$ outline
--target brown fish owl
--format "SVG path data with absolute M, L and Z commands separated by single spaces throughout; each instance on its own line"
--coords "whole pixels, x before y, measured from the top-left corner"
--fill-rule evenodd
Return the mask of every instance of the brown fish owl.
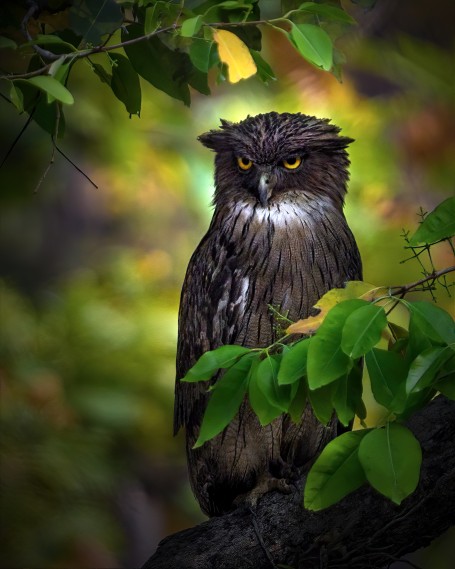
M 205 351 L 227 344 L 263 347 L 275 342 L 276 326 L 270 305 L 292 320 L 306 317 L 314 304 L 330 288 L 343 286 L 346 281 L 361 279 L 361 261 L 355 241 L 343 214 L 349 163 L 346 147 L 353 140 L 338 135 L 340 129 L 326 120 L 304 115 L 272 112 L 248 118 L 236 124 L 221 120 L 221 129 L 208 132 L 199 137 L 200 142 L 215 152 L 215 175 L 214 214 L 208 231 L 191 258 L 183 287 L 180 306 L 176 393 L 174 422 L 175 432 L 183 425 L 186 429 L 187 452 L 191 485 L 202 510 L 210 516 L 229 511 L 242 496 L 252 492 L 258 494 L 280 485 L 279 480 L 287 470 L 284 466 L 298 467 L 315 457 L 334 434 L 335 427 L 322 427 L 308 406 L 299 424 L 292 423 L 286 414 L 262 428 L 246 400 L 236 416 L 224 432 L 192 451 L 209 397 L 206 383 L 184 383 L 179 380 Z

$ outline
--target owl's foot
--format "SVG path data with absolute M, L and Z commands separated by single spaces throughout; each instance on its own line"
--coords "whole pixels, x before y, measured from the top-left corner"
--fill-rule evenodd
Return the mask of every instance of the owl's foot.
M 293 492 L 293 488 L 292 487 L 285 478 L 277 478 L 268 472 L 262 474 L 258 479 L 254 488 L 248 492 L 237 496 L 233 503 L 237 506 L 244 505 L 252 506 L 252 507 L 256 506 L 260 497 L 269 492 L 275 490 L 285 494 L 289 494 Z
M 274 460 L 269 466 L 273 476 L 279 479 L 284 479 L 290 483 L 298 481 L 301 475 L 298 467 L 293 464 L 287 462 L 280 457 Z

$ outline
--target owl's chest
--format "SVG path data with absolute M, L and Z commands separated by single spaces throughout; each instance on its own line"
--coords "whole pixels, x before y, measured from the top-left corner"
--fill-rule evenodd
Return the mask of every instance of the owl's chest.
M 282 206 L 278 208 L 245 209 L 234 214 L 225 251 L 226 256 L 219 265 L 224 266 L 224 276 L 229 275 L 228 281 L 224 279 L 219 305 L 224 321 L 229 324 L 229 334 L 253 345 L 273 338 L 274 319 L 270 306 L 293 320 L 307 315 L 309 310 L 329 287 L 331 259 L 336 252 L 336 240 L 334 235 L 324 236 L 323 219 L 319 212 L 310 213 L 294 206 Z M 213 294 L 218 294 L 214 287 Z

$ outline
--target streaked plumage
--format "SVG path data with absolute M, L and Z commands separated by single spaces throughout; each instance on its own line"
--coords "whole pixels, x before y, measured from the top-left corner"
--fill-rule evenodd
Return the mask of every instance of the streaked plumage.
M 232 509 L 235 498 L 250 491 L 268 475 L 281 476 L 280 467 L 283 463 L 299 466 L 312 459 L 333 435 L 333 428 L 322 427 L 308 408 L 297 426 L 286 416 L 279 418 L 263 429 L 248 404 L 244 403 L 235 419 L 221 434 L 198 449 L 192 450 L 208 399 L 207 384 L 182 383 L 178 381 L 204 352 L 225 344 L 239 344 L 249 346 L 267 346 L 275 340 L 276 331 L 274 318 L 268 307 L 272 306 L 292 320 L 306 317 L 314 304 L 330 288 L 343 286 L 346 280 L 361 279 L 361 262 L 356 244 L 342 211 L 346 189 L 349 161 L 345 150 L 351 139 L 339 136 L 339 129 L 328 121 L 300 114 L 269 113 L 248 118 L 237 124 L 222 121 L 221 129 L 208 132 L 199 138 L 203 144 L 216 152 L 215 175 L 214 215 L 208 231 L 191 258 L 183 287 L 180 307 L 174 428 L 186 427 L 188 463 L 191 485 L 203 511 L 210 515 L 217 515 Z M 282 161 L 296 157 L 303 158 L 300 166 L 292 170 L 285 169 Z M 245 172 L 238 164 L 238 157 L 254 164 Z

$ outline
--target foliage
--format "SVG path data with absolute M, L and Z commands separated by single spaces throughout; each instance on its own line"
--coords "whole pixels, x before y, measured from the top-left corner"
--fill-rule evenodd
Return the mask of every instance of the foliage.
M 417 282 L 401 287 L 373 287 L 368 283 L 348 282 L 344 288 L 331 290 L 316 304 L 319 314 L 290 325 L 284 336 L 271 346 L 246 350 L 240 346 L 224 346 L 203 355 L 181 381 L 206 381 L 222 367 L 228 370 L 215 385 L 205 413 L 195 448 L 222 431 L 235 415 L 246 395 L 261 424 L 266 426 L 283 413 L 288 413 L 294 421 L 299 421 L 308 403 L 321 423 L 328 424 L 334 413 L 346 428 L 353 424 L 356 430 L 342 434 L 327 445 L 309 472 L 304 494 L 305 507 L 316 510 L 330 506 L 366 482 L 398 504 L 415 490 L 419 479 L 421 452 L 419 443 L 403 423 L 414 412 L 421 408 L 439 392 L 453 399 L 455 388 L 455 325 L 451 315 L 431 302 L 404 300 L 404 295 L 422 284 L 454 271 L 455 267 L 448 267 Z M 451 240 L 450 221 L 455 198 L 450 198 L 441 204 L 425 218 L 409 242 L 430 244 L 440 240 Z M 371 428 L 364 423 L 368 413 L 362 398 L 362 359 L 375 401 L 384 408 L 384 413 Z M 394 321 L 394 312 L 399 306 L 407 310 L 407 326 L 398 326 Z M 305 334 L 306 338 L 289 341 L 293 334 Z
M 168 332 L 150 333 L 155 318 L 169 319 L 172 311 L 161 299 L 158 307 L 146 275 L 142 284 L 138 267 L 141 260 L 117 255 L 118 259 L 96 275 L 83 271 L 39 310 L 0 281 L 2 312 L 0 343 L 2 406 L 0 425 L 2 433 L 0 451 L 1 459 L 2 517 L 1 556 L 2 566 L 12 567 L 25 566 L 36 567 L 67 566 L 78 547 L 87 547 L 92 540 L 109 545 L 112 551 L 118 551 L 121 541 L 119 524 L 112 510 L 123 480 L 135 477 L 133 464 L 145 451 L 164 456 L 177 452 L 177 446 L 166 440 L 166 417 L 172 413 L 172 393 L 160 383 L 161 375 L 173 366 L 174 335 Z M 161 360 L 151 368 L 150 360 Z
M 121 101 L 130 115 L 141 115 L 141 86 L 139 77 L 170 96 L 189 105 L 191 100 L 190 87 L 206 95 L 210 94 L 208 75 L 213 69 L 219 82 L 227 79 L 232 83 L 255 75 L 265 83 L 275 79 L 274 72 L 261 55 L 261 27 L 268 26 L 280 31 L 303 58 L 318 68 L 340 75 L 340 55 L 334 46 L 335 39 L 356 22 L 343 8 L 330 3 L 297 2 L 287 11 L 282 10 L 279 2 L 273 7 L 278 17 L 264 19 L 260 16 L 266 2 L 254 0 L 229 0 L 222 2 L 202 0 L 185 3 L 159 0 L 144 0 L 126 1 L 104 0 L 101 6 L 95 0 L 76 0 L 70 3 L 59 0 L 52 2 L 30 2 L 25 6 L 14 6 L 7 2 L 2 8 L 2 23 L 0 49 L 12 56 L 12 64 L 0 78 L 9 84 L 9 100 L 19 113 L 26 113 L 54 138 L 63 136 L 64 108 L 75 103 L 67 84 L 78 62 L 84 62 L 100 80 L 110 86 L 113 95 Z M 17 62 L 24 59 L 28 62 L 27 69 L 16 72 Z M 22 36 L 16 32 L 21 21 Z

